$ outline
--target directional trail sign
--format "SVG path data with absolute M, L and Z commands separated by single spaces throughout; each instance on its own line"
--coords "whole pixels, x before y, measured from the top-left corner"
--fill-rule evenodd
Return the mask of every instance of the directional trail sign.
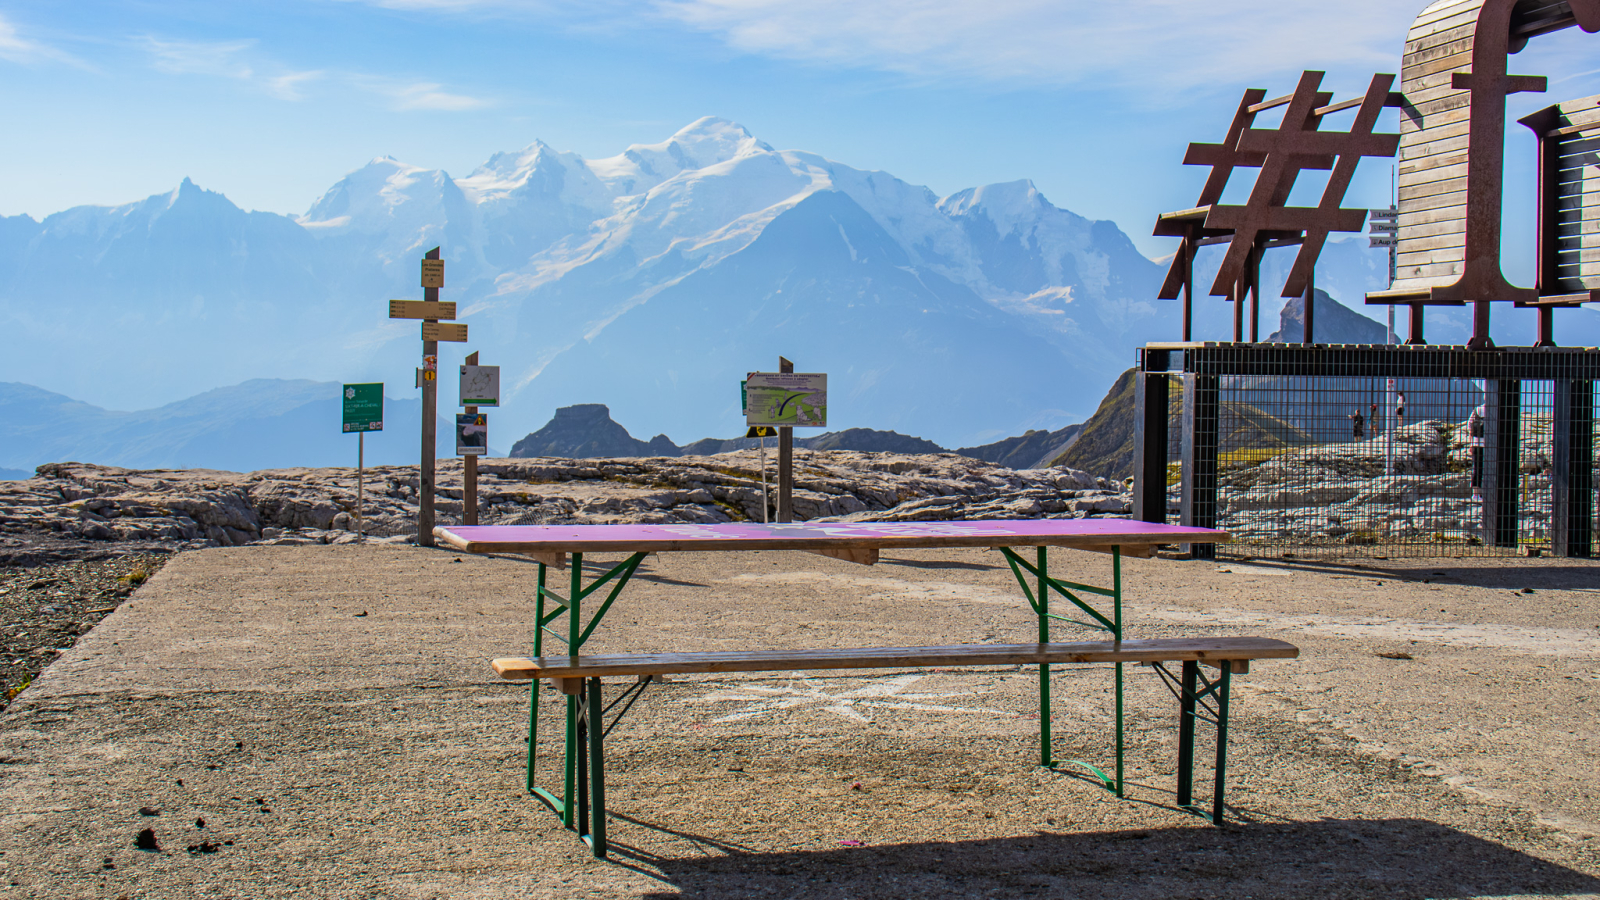
M 468 342 L 468 325 L 462 324 L 425 321 L 421 324 L 422 341 Z
M 343 385 L 342 395 L 343 401 L 342 433 L 354 433 L 383 430 L 383 383 L 378 383 Z
M 392 298 L 389 302 L 389 319 L 424 319 L 455 320 L 457 303 L 449 302 L 412 301 Z

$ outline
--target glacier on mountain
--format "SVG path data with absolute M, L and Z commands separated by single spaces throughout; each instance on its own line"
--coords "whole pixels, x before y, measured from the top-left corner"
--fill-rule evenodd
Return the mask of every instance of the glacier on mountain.
M 83 207 L 44 218 L 0 218 L 0 250 L 17 264 L 0 277 L 0 318 L 25 347 L 0 374 L 111 407 L 149 406 L 251 378 L 371 379 L 408 386 L 419 354 L 415 323 L 385 320 L 386 298 L 417 298 L 417 258 L 437 244 L 448 264 L 443 299 L 456 301 L 473 342 L 440 347 L 442 368 L 470 349 L 506 369 L 495 431 L 507 442 L 547 421 L 557 407 L 604 402 L 633 428 L 685 440 L 739 430 L 737 383 L 748 371 L 773 369 L 780 353 L 832 377 L 830 428 L 869 427 L 921 433 L 946 446 L 973 445 L 1031 428 L 1053 429 L 1086 416 L 1145 340 L 1177 338 L 1176 303 L 1153 300 L 1162 272 L 1110 221 L 1092 221 L 1052 204 L 1028 181 L 982 186 L 939 198 L 929 189 L 802 151 L 774 149 L 735 123 L 707 116 L 664 140 L 594 161 L 535 142 L 519 152 L 497 153 L 462 179 L 383 156 L 343 177 L 297 218 L 242 210 L 186 181 L 173 193 L 118 207 Z M 36 342 L 93 346 L 65 367 Z

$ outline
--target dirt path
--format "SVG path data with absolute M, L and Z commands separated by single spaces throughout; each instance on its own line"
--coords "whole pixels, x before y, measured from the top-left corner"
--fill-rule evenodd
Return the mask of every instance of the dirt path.
M 1217 830 L 1171 807 L 1174 705 L 1153 675 L 1129 673 L 1131 801 L 1118 801 L 1081 777 L 1038 769 L 1033 672 L 1006 669 L 684 678 L 653 688 L 612 736 L 609 779 L 618 861 L 598 862 L 520 789 L 527 689 L 494 682 L 486 660 L 529 648 L 530 563 L 398 547 L 224 548 L 181 554 L 17 698 L 0 723 L 0 897 L 816 897 L 1361 897 L 1600 896 L 1600 735 L 1600 566 L 1537 559 L 1502 568 L 1460 560 L 1396 562 L 1388 569 L 1130 560 L 1126 568 L 1130 636 L 1233 632 L 1281 637 L 1304 648 L 1301 661 L 1258 664 L 1237 692 L 1229 781 L 1241 826 Z M 906 553 L 870 569 L 798 553 L 665 555 L 651 560 L 600 630 L 594 650 L 704 649 L 1031 640 L 1034 621 L 994 553 Z M 1058 674 L 1057 754 L 1106 763 L 1111 701 L 1109 670 L 1082 666 Z M 1096 554 L 1058 553 L 1052 568 L 1093 583 L 1108 577 L 1109 560 Z M 148 827 L 162 850 L 136 851 L 135 836 Z M 541 754 L 554 750 L 554 730 L 542 731 Z

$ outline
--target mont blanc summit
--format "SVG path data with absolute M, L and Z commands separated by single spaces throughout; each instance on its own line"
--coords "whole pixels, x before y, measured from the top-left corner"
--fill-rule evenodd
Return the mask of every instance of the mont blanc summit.
M 448 264 L 443 299 L 454 300 L 473 331 L 469 349 L 504 367 L 506 396 L 499 418 L 509 433 L 527 432 L 563 405 L 603 402 L 640 430 L 685 438 L 731 431 L 739 422 L 737 383 L 747 371 L 771 368 L 781 353 L 832 377 L 834 424 L 914 431 L 951 446 L 1084 418 L 1141 341 L 1165 335 L 1153 296 L 1160 273 L 1112 222 L 1093 222 L 1050 203 L 1027 180 L 968 189 L 944 198 L 886 173 L 859 170 L 814 153 L 775 149 L 733 122 L 707 117 L 658 142 L 592 161 L 536 141 L 520 151 L 497 153 L 464 178 L 381 156 L 342 178 L 298 217 L 240 210 L 221 196 L 186 182 L 172 193 L 117 207 L 81 207 L 35 221 L 25 216 L 0 219 L 0 250 L 19 264 L 0 284 L 5 323 L 22 337 L 58 339 L 37 304 L 73 315 L 76 336 L 98 352 L 64 369 L 47 341 L 23 351 L 5 376 L 113 407 L 149 405 L 254 377 L 340 378 L 353 360 L 394 370 L 390 391 L 408 388 L 418 350 L 414 326 L 385 320 L 385 299 L 416 295 L 417 258 L 437 244 Z

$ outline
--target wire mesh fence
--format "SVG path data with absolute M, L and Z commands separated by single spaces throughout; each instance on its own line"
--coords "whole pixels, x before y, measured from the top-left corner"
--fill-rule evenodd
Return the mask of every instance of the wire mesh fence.
M 1223 344 L 1186 352 L 1172 361 L 1165 441 L 1168 520 L 1226 529 L 1235 540 L 1216 549 L 1222 555 L 1261 557 L 1511 556 L 1535 551 L 1587 556 L 1599 520 L 1594 495 L 1600 468 L 1593 435 L 1595 354 L 1562 353 L 1531 360 L 1512 354 L 1470 354 L 1459 347 L 1426 356 L 1400 348 L 1358 348 Z

